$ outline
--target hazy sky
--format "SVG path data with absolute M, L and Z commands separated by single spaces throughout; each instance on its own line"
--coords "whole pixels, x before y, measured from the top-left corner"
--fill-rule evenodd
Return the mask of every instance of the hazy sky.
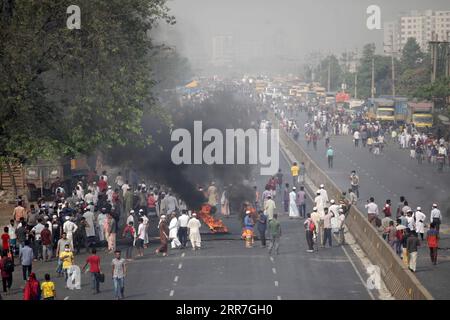
M 367 15 L 366 10 L 368 6 L 374 4 L 380 6 L 382 23 L 396 18 L 399 14 L 413 10 L 450 10 L 450 0 L 362 0 L 169 0 L 168 4 L 178 23 L 165 34 L 170 38 L 185 55 L 194 60 L 210 54 L 213 35 L 232 35 L 236 50 L 244 54 L 248 52 L 261 55 L 268 54 L 281 54 L 287 59 L 298 59 L 311 52 L 320 51 L 326 54 L 330 52 L 340 53 L 344 51 L 362 47 L 365 43 L 376 42 L 378 50 L 382 50 L 383 30 L 368 30 L 366 26 Z

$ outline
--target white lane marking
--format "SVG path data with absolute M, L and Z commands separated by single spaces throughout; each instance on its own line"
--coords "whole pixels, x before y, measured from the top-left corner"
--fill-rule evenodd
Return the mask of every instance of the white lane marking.
M 178 266 L 178 269 L 181 269 L 182 268 L 182 264 L 181 262 Z
M 177 282 L 179 277 L 177 276 L 175 276 L 174 281 L 175 282 Z
M 375 300 L 375 298 L 371 291 L 369 289 L 366 283 L 362 277 L 360 273 L 353 262 L 347 251 L 344 246 L 341 246 L 345 254 L 350 262 L 352 266 L 359 278 L 361 282 L 366 289 L 369 295 L 372 299 L 373 300 Z
M 182 257 L 186 256 L 185 255 L 184 251 L 181 256 Z
M 274 281 L 274 284 L 277 288 L 279 285 L 278 281 Z
M 65 300 L 69 300 L 69 296 L 67 296 L 63 299 Z
M 272 271 L 275 275 L 276 273 L 276 269 L 274 268 L 272 268 Z
M 281 300 L 281 296 L 277 296 L 277 300 Z
M 174 290 L 171 290 L 169 296 L 173 296 L 174 294 Z

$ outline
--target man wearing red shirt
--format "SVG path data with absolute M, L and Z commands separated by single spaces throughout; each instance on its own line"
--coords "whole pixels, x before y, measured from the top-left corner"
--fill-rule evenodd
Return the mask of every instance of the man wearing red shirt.
M 1 237 L 2 241 L 2 247 L 3 251 L 9 251 L 9 241 L 10 243 L 9 229 L 8 227 L 4 227 L 4 232 Z
M 100 263 L 100 257 L 96 254 L 96 250 L 94 247 L 92 250 L 92 255 L 87 258 L 86 263 L 83 268 L 83 273 L 89 263 L 89 272 L 91 273 L 92 281 L 93 294 L 101 293 L 100 292 L 100 276 L 101 272 Z
M 106 192 L 108 186 L 106 181 L 105 181 L 103 176 L 101 176 L 100 181 L 99 179 L 98 186 L 101 193 Z
M 43 253 L 43 258 L 44 262 L 49 261 L 52 257 L 52 235 L 49 229 L 49 225 L 47 223 L 44 225 L 44 229 L 41 232 L 41 238 Z
M 156 215 L 156 200 L 152 191 L 148 196 L 147 201 L 148 212 L 152 214 L 150 215 Z

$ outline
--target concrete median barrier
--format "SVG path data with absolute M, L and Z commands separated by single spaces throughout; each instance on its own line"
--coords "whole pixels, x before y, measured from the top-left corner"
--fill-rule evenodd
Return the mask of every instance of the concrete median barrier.
M 404 264 L 387 242 L 379 235 L 377 230 L 369 223 L 367 218 L 357 207 L 352 206 L 346 219 L 346 226 L 351 234 L 373 264 L 378 266 L 380 269 L 381 276 L 389 291 L 395 299 L 408 300 L 432 300 L 433 298 L 426 288 L 420 283 L 416 277 Z M 309 156 L 295 140 L 284 130 L 280 127 L 280 139 L 282 143 L 295 157 L 299 162 L 304 162 L 307 176 L 315 186 L 324 185 L 330 198 L 339 199 L 343 192 Z M 274 128 L 279 128 L 279 121 L 273 113 L 269 112 L 269 120 L 271 120 Z

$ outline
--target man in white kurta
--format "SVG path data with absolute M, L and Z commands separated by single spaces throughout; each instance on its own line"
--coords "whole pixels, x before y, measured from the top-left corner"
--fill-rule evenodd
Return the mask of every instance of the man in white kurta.
M 273 219 L 274 212 L 276 208 L 276 204 L 275 203 L 272 199 L 270 195 L 267 200 L 265 202 L 264 207 L 264 211 L 267 216 L 269 221 Z
M 106 214 L 104 212 L 100 212 L 97 217 L 97 228 L 99 240 L 100 241 L 102 242 L 106 240 L 105 234 L 104 231 L 104 226 L 106 218 Z
M 296 201 L 297 195 L 296 191 L 296 187 L 293 187 L 293 189 L 289 194 L 289 217 L 292 218 L 297 218 L 299 217 L 299 213 Z
M 424 228 L 425 224 L 426 216 L 422 211 L 421 213 L 421 207 L 417 207 L 417 211 L 415 213 L 415 226 L 417 234 L 421 237 L 421 240 L 424 240 Z
M 68 216 L 66 216 L 66 220 L 63 225 L 63 232 L 65 232 L 67 236 L 67 238 L 70 242 L 72 248 L 73 246 L 73 235 L 76 231 L 78 228 L 76 224 L 74 222 L 70 221 L 70 217 Z
M 171 241 L 171 248 L 173 249 L 179 247 L 181 244 L 178 238 L 178 220 L 175 213 L 173 213 L 172 216 L 169 226 L 169 238 Z
M 86 233 L 87 238 L 91 237 L 95 237 L 95 232 L 94 217 L 94 213 L 90 210 L 86 210 L 83 215 L 84 219 L 85 218 L 88 225 L 85 229 Z
M 201 225 L 200 221 L 197 218 L 195 212 L 194 214 L 193 212 L 192 217 L 189 221 L 187 226 L 189 235 L 189 238 L 191 242 L 192 248 L 192 250 L 200 249 L 201 245 L 201 238 L 199 228 L 200 230 Z

